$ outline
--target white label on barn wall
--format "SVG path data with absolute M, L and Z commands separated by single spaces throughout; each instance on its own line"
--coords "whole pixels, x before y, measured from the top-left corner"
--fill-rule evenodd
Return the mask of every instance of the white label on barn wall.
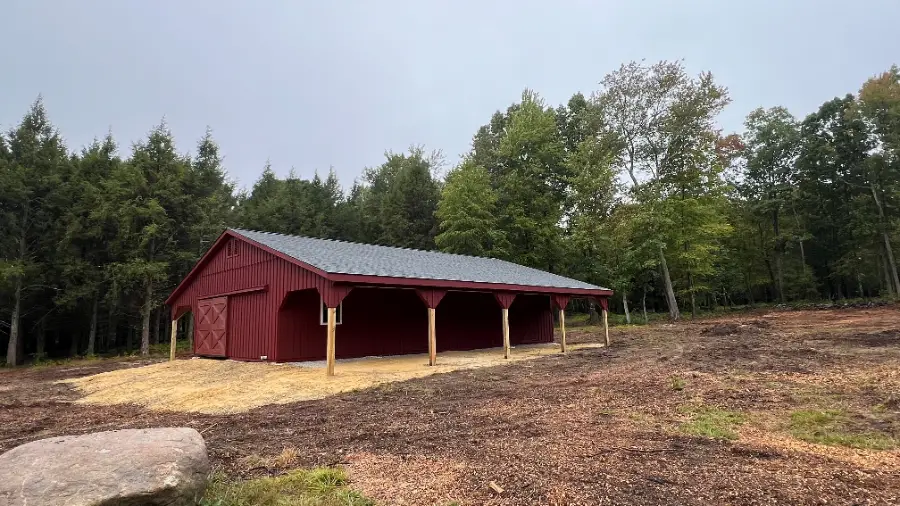
M 267 355 L 262 355 L 264 356 L 260 356 L 260 360 L 267 360 Z

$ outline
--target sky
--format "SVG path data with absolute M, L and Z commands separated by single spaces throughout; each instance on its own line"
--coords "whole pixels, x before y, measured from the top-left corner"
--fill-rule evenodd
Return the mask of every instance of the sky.
M 563 104 L 574 92 L 593 93 L 602 77 L 630 60 L 682 60 L 691 74 L 709 70 L 729 91 L 732 102 L 718 119 L 725 132 L 740 131 L 745 115 L 756 107 L 782 105 L 801 118 L 828 99 L 857 91 L 866 79 L 900 62 L 900 2 L 893 0 L 731 0 L 510 1 L 470 0 L 275 1 L 181 0 L 0 0 L 0 130 L 15 126 L 39 94 L 70 149 L 75 150 L 112 130 L 123 156 L 164 118 L 181 152 L 191 152 L 209 127 L 220 146 L 228 174 L 242 187 L 251 187 L 268 159 L 281 177 L 293 169 L 304 178 L 333 169 L 347 188 L 365 167 L 381 164 L 385 151 L 404 151 L 413 144 L 443 151 L 448 168 L 469 150 L 473 134 L 493 113 L 517 100 L 525 88 L 534 89 L 551 105 Z

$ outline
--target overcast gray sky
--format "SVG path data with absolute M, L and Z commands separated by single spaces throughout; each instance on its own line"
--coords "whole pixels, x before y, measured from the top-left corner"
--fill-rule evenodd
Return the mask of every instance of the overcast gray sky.
M 744 115 L 757 106 L 786 105 L 797 117 L 806 115 L 827 99 L 858 90 L 864 79 L 900 62 L 900 0 L 665 1 L 661 0 L 582 1 L 464 0 L 357 1 L 23 0 L 0 0 L 0 129 L 15 125 L 39 93 L 72 150 L 113 129 L 123 155 L 164 116 L 182 152 L 191 151 L 209 125 L 222 149 L 228 171 L 242 186 L 251 186 L 268 158 L 281 176 L 292 168 L 305 177 L 333 166 L 347 187 L 364 167 L 380 164 L 384 150 L 402 151 L 414 143 L 445 151 L 449 163 L 468 150 L 472 135 L 497 110 L 516 100 L 526 86 L 539 92 L 551 105 L 565 102 L 575 91 L 592 92 L 603 76 L 629 60 L 683 59 L 692 74 L 709 69 L 730 91 L 733 102 L 720 118 L 725 130 L 740 130 Z

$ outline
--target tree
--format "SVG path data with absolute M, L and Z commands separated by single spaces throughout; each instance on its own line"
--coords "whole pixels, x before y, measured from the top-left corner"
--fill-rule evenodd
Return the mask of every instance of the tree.
M 107 209 L 107 213 L 118 215 L 117 247 L 121 252 L 121 259 L 111 265 L 111 274 L 120 286 L 133 287 L 139 292 L 141 320 L 141 355 L 149 355 L 151 312 L 160 300 L 160 288 L 168 285 L 171 266 L 178 261 L 180 254 L 177 239 L 182 232 L 179 227 L 188 225 L 178 219 L 181 210 L 190 208 L 192 197 L 184 192 L 186 175 L 190 162 L 176 155 L 171 132 L 162 124 L 151 131 L 146 141 L 135 145 L 130 159 L 119 167 L 109 181 L 106 190 L 112 197 L 108 203 L 116 209 Z
M 394 246 L 419 249 L 433 249 L 437 226 L 435 215 L 440 192 L 438 184 L 432 177 L 433 162 L 425 158 L 423 151 L 419 148 L 412 149 L 409 156 L 392 154 L 388 155 L 388 164 L 396 164 L 397 168 L 390 189 L 386 194 L 382 203 L 381 216 L 382 242 Z
M 42 101 L 38 98 L 17 128 L 10 131 L 2 149 L 5 161 L 0 167 L 0 227 L 4 232 L 0 237 L 0 283 L 10 291 L 12 300 L 6 363 L 14 366 L 22 360 L 25 347 L 22 329 L 22 316 L 27 295 L 37 290 L 55 290 L 51 280 L 42 279 L 46 262 L 54 248 L 59 202 L 57 201 L 60 177 L 69 162 L 62 140 L 48 119 Z
M 626 215 L 615 211 L 622 208 L 618 205 L 620 185 L 616 181 L 616 173 L 612 166 L 616 153 L 614 148 L 604 144 L 603 140 L 586 134 L 568 158 L 570 178 L 570 215 L 568 221 L 571 242 L 578 254 L 581 264 L 573 269 L 578 277 L 591 282 L 608 286 L 623 296 L 623 305 L 627 308 L 627 294 L 635 271 L 626 259 L 630 239 L 627 220 L 623 219 Z
M 689 78 L 680 62 L 663 62 L 648 66 L 633 61 L 605 77 L 601 83 L 604 89 L 593 97 L 603 114 L 603 122 L 617 137 L 621 153 L 614 165 L 625 174 L 631 182 L 630 197 L 644 207 L 636 216 L 647 225 L 643 229 L 652 232 L 637 249 L 649 253 L 648 247 L 653 247 L 664 285 L 664 290 L 671 319 L 679 319 L 680 313 L 667 257 L 679 243 L 686 260 L 692 241 L 673 234 L 691 229 L 686 214 L 681 214 L 681 226 L 675 226 L 680 215 L 672 216 L 671 211 L 683 212 L 696 202 L 689 202 L 700 195 L 689 190 L 688 181 L 698 184 L 711 181 L 708 162 L 714 149 L 714 119 L 729 101 L 726 90 L 715 83 L 711 74 L 704 73 L 695 78 Z M 693 273 L 687 271 L 688 293 L 694 294 Z
M 121 162 L 116 154 L 117 147 L 110 133 L 102 143 L 96 140 L 88 147 L 82 150 L 81 156 L 72 164 L 74 169 L 64 189 L 71 193 L 64 195 L 64 200 L 71 203 L 64 211 L 63 220 L 66 224 L 57 255 L 57 262 L 61 267 L 62 288 L 55 301 L 58 306 L 78 311 L 87 300 L 90 307 L 90 319 L 86 355 L 95 354 L 102 286 L 108 281 L 103 267 L 111 262 L 113 258 L 109 243 L 115 239 L 114 216 L 101 212 L 106 206 L 103 184 L 117 168 Z
M 282 185 L 282 181 L 278 179 L 269 162 L 265 163 L 264 169 L 252 188 L 249 194 L 243 193 L 238 196 L 235 213 L 237 222 L 240 227 L 254 230 L 279 231 L 280 225 L 275 223 L 274 206 L 277 195 Z
M 873 202 L 877 209 L 878 216 L 877 231 L 881 239 L 888 289 L 900 296 L 900 279 L 891 241 L 890 231 L 895 229 L 896 211 L 892 213 L 900 204 L 898 200 L 900 196 L 900 69 L 895 65 L 887 71 L 866 81 L 859 93 L 859 104 L 862 117 L 869 123 L 873 138 L 871 142 L 880 148 L 873 159 L 867 166 L 866 177 Z
M 786 301 L 785 293 L 783 259 L 787 243 L 783 238 L 783 215 L 792 209 L 792 183 L 795 179 L 794 165 L 799 145 L 799 128 L 793 116 L 783 106 L 766 110 L 759 108 L 750 113 L 745 123 L 744 146 L 745 169 L 739 187 L 743 195 L 751 202 L 754 214 L 761 220 L 768 223 L 773 234 L 772 242 L 764 245 L 767 263 L 770 257 L 774 258 L 774 280 L 781 303 Z
M 522 101 L 509 108 L 505 128 L 492 156 L 494 167 L 487 167 L 498 195 L 498 223 L 509 243 L 509 260 L 525 265 L 552 271 L 561 263 L 561 241 L 567 177 L 564 146 L 559 134 L 554 110 L 545 106 L 543 100 L 534 92 L 527 90 L 522 94 Z M 481 156 L 475 153 L 474 158 Z
M 798 206 L 804 214 L 804 220 L 813 239 L 806 257 L 816 276 L 824 286 L 823 291 L 838 299 L 847 295 L 846 276 L 856 277 L 855 267 L 861 234 L 847 217 L 855 214 L 861 201 L 855 197 L 868 189 L 865 176 L 868 154 L 872 147 L 867 126 L 855 112 L 857 106 L 855 98 L 850 94 L 842 98 L 836 98 L 822 105 L 819 110 L 806 118 L 801 125 L 801 144 L 796 165 L 798 176 Z
M 435 238 L 436 245 L 444 252 L 479 256 L 503 257 L 505 253 L 505 239 L 502 232 L 497 228 L 496 207 L 498 196 L 491 186 L 489 173 L 470 159 L 466 159 L 456 168 L 449 173 L 443 187 L 436 215 L 439 220 L 440 233 Z
M 182 249 L 186 251 L 187 257 L 178 268 L 178 272 L 184 274 L 191 268 L 193 263 L 218 236 L 228 223 L 236 221 L 233 216 L 237 202 L 234 193 L 234 184 L 229 181 L 219 153 L 219 147 L 212 136 L 211 130 L 207 129 L 206 133 L 197 146 L 197 154 L 186 167 L 187 170 L 183 184 L 185 193 L 192 196 L 189 207 L 183 209 L 184 213 L 191 216 L 182 231 L 184 235 L 180 238 Z

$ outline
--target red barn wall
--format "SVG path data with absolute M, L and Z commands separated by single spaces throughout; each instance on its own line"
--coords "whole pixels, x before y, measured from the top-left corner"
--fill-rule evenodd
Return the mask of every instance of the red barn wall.
M 343 323 L 336 329 L 336 357 L 341 358 L 419 353 L 427 353 L 427 309 L 412 289 L 356 288 L 343 301 Z M 491 294 L 468 292 L 449 292 L 436 310 L 436 330 L 438 351 L 477 349 L 502 345 L 502 320 L 500 308 Z M 279 361 L 321 360 L 325 358 L 326 338 L 326 325 L 321 325 L 319 316 L 320 298 L 314 289 L 289 293 L 279 314 Z M 552 342 L 553 336 L 549 297 L 540 295 L 518 296 L 510 310 L 510 340 L 513 345 L 531 343 Z
M 264 291 L 228 296 L 228 303 L 229 311 L 228 320 L 227 357 L 248 360 L 270 360 L 274 360 L 275 355 L 270 337 L 265 332 L 271 332 L 275 325 L 267 324 L 262 324 L 261 320 L 269 315 L 274 316 L 271 311 L 268 311 L 269 295 Z

